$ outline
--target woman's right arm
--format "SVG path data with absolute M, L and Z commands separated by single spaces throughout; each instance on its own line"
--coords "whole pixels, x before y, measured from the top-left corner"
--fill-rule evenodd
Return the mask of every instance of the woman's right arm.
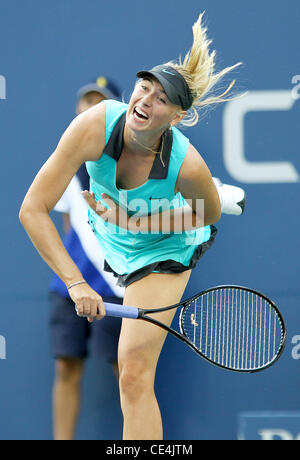
M 62 195 L 81 164 L 87 161 L 95 161 L 99 159 L 105 144 L 105 104 L 100 104 L 75 118 L 63 135 L 56 149 L 38 173 L 28 191 L 21 207 L 19 217 L 21 222 L 37 250 L 45 261 L 67 286 L 84 279 L 76 265 L 68 254 L 52 221 L 49 214 Z M 70 296 L 76 304 L 79 314 L 96 316 L 96 311 L 101 312 L 101 317 L 104 313 L 102 298 L 86 284 L 81 284 L 69 289 Z

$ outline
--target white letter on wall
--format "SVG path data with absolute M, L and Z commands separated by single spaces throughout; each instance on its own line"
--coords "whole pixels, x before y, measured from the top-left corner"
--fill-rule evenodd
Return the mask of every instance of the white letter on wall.
M 232 177 L 238 181 L 246 183 L 282 183 L 299 182 L 299 174 L 291 162 L 251 162 L 247 160 L 245 156 L 244 127 L 244 119 L 246 114 L 250 112 L 265 111 L 275 111 L 290 110 L 293 106 L 295 101 L 290 90 L 280 90 L 276 91 L 251 91 L 242 97 L 226 104 L 223 116 L 223 132 L 224 160 L 225 166 Z

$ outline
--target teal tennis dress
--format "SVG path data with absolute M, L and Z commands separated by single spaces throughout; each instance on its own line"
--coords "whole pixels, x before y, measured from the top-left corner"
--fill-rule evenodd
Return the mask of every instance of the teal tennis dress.
M 94 193 L 96 201 L 102 201 L 101 194 L 105 193 L 126 210 L 129 216 L 140 216 L 153 214 L 185 206 L 187 204 L 180 193 L 175 194 L 175 187 L 180 169 L 188 149 L 189 141 L 179 130 L 173 127 L 164 133 L 164 138 L 162 155 L 156 156 L 147 181 L 142 185 L 136 188 L 127 190 L 117 188 L 116 179 L 117 162 L 121 155 L 123 147 L 123 139 L 125 122 L 128 105 L 117 101 L 107 100 L 102 102 L 106 107 L 106 144 L 100 160 L 87 162 L 86 166 L 90 177 L 90 191 Z M 213 225 L 190 231 L 178 233 L 134 233 L 105 221 L 89 208 L 89 222 L 99 242 L 105 257 L 105 270 L 113 272 L 117 279 L 117 285 L 126 286 L 152 272 L 167 273 L 178 273 L 194 268 L 198 260 L 213 243 L 217 230 Z M 102 205 L 107 206 L 104 201 Z

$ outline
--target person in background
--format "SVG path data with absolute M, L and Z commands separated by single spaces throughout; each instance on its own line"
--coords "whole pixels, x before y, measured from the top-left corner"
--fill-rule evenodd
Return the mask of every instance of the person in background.
M 55 440 L 74 440 L 80 406 L 81 394 L 81 382 L 84 370 L 85 359 L 91 354 L 100 356 L 112 365 L 116 377 L 118 376 L 117 359 L 117 351 L 121 322 L 119 318 L 106 318 L 102 321 L 90 323 L 74 314 L 74 304 L 69 296 L 67 288 L 57 275 L 53 275 L 50 285 L 50 301 L 51 305 L 50 330 L 51 347 L 53 356 L 55 360 L 55 377 L 53 389 L 53 414 L 54 436 Z M 80 269 L 91 286 L 108 302 L 121 303 L 124 292 L 123 288 L 116 286 L 113 275 L 103 271 L 104 258 L 96 238 L 87 222 L 87 205 L 81 194 L 82 190 L 89 188 L 89 178 L 85 165 L 83 163 L 54 209 L 63 214 L 63 225 L 65 234 L 64 245 L 69 254 Z M 120 99 L 120 91 L 116 84 L 109 78 L 101 76 L 94 82 L 88 84 L 79 89 L 77 96 L 76 113 L 80 114 L 106 99 Z

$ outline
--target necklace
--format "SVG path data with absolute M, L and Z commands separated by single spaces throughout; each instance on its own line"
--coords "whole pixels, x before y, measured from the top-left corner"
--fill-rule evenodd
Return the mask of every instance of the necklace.
M 136 139 L 135 139 L 138 144 L 142 147 L 150 151 L 156 155 L 158 155 L 160 156 L 160 160 L 164 168 L 165 166 L 162 156 L 164 145 L 164 140 L 165 136 L 163 134 L 162 140 L 161 147 L 160 151 L 155 151 L 148 147 L 142 144 Z

